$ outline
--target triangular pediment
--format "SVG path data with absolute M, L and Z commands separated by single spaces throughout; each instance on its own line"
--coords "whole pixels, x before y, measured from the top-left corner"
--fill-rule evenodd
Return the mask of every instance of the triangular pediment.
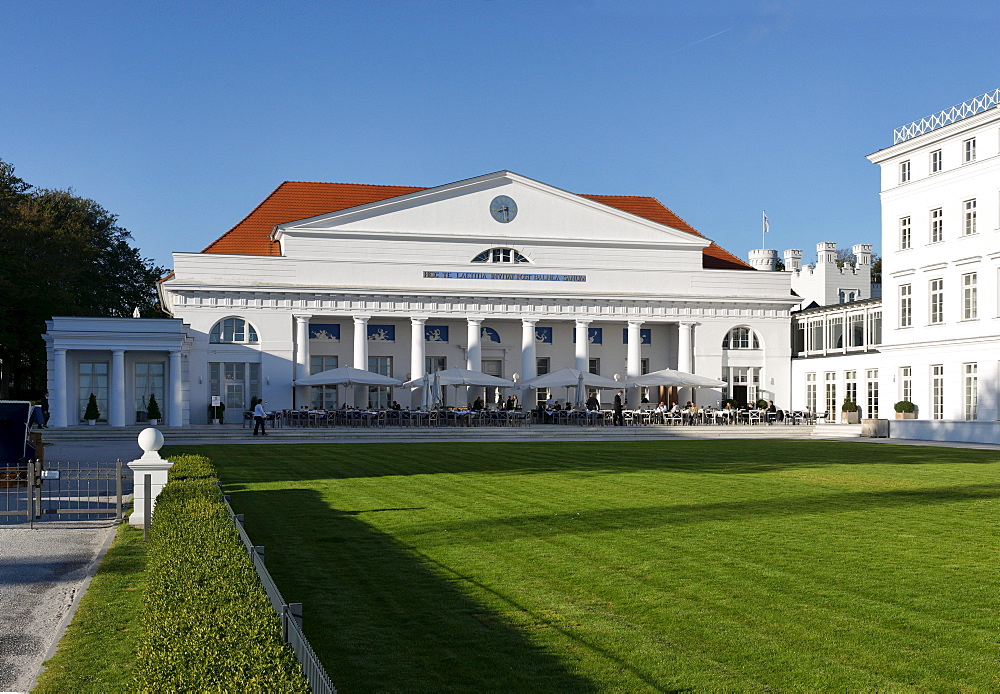
M 449 239 L 467 241 L 482 239 L 483 243 L 536 244 L 634 244 L 699 250 L 709 245 L 709 241 L 689 228 L 679 228 L 621 209 L 630 200 L 652 201 L 646 206 L 663 211 L 657 218 L 668 222 L 677 219 L 678 227 L 687 226 L 653 198 L 604 198 L 612 203 L 619 202 L 620 207 L 586 196 L 571 193 L 508 171 L 502 171 L 433 188 L 425 189 L 308 218 L 277 225 L 272 238 L 276 240 L 297 238 L 379 236 Z M 516 204 L 516 214 L 506 221 L 491 213 L 491 205 L 498 196 L 506 196 Z

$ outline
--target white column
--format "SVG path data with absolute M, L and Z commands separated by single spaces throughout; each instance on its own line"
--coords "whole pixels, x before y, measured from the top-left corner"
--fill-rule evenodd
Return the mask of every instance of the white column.
M 481 325 L 484 319 L 480 318 L 467 318 L 467 339 L 468 343 L 467 354 L 467 369 L 477 371 L 482 371 L 481 344 Z
M 575 320 L 575 349 L 576 369 L 585 372 L 589 372 L 589 330 L 590 320 Z
M 112 350 L 112 357 L 111 380 L 108 404 L 108 421 L 110 426 L 125 426 L 125 384 L 124 349 Z
M 628 379 L 635 378 L 641 375 L 641 327 L 644 321 L 636 320 L 629 320 L 627 328 L 627 337 L 628 341 L 627 352 L 626 374 Z M 633 387 L 626 389 L 629 408 L 636 409 L 640 406 L 639 387 Z
M 417 379 L 423 376 L 425 372 L 425 329 L 426 317 L 411 317 L 411 346 L 410 379 Z M 422 393 L 421 388 L 412 388 L 411 393 L 411 407 L 416 408 L 420 407 L 420 400 Z
M 183 425 L 183 389 L 182 366 L 182 356 L 180 350 L 171 350 L 169 354 L 170 384 L 170 403 L 167 409 L 167 424 L 172 427 L 179 427 Z
M 70 410 L 70 402 L 67 378 L 67 350 L 59 348 L 53 350 L 54 358 L 54 370 L 51 396 L 50 401 L 50 427 L 66 427 L 68 423 L 68 414 Z
M 689 373 L 693 373 L 692 338 L 692 330 L 694 326 L 692 323 L 683 322 L 678 324 L 678 371 Z M 691 388 L 678 388 L 678 399 L 681 405 L 689 400 L 693 400 L 693 393 Z
M 299 379 L 309 375 L 310 360 L 309 351 L 309 334 L 308 330 L 310 315 L 295 315 L 296 330 L 295 347 L 295 361 L 294 378 Z M 293 389 L 295 406 L 309 405 L 308 386 L 300 386 Z
M 522 319 L 522 348 L 521 353 L 522 359 L 521 374 L 521 382 L 529 380 L 537 376 L 537 362 L 536 353 L 535 330 L 537 319 Z M 527 407 L 527 403 L 522 402 L 522 407 Z M 526 395 L 526 393 L 521 396 L 522 401 Z
M 367 370 L 368 364 L 367 327 L 370 316 L 354 316 L 354 334 L 353 367 L 362 370 Z M 354 401 L 353 404 L 358 407 L 367 405 L 367 386 L 357 386 L 353 388 Z

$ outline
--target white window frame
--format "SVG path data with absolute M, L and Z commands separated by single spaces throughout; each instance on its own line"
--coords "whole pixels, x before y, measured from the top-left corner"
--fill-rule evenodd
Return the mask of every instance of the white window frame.
M 911 248 L 911 220 L 910 216 L 900 218 L 899 227 L 900 233 L 899 238 L 900 246 L 899 244 L 900 250 L 906 250 Z
M 976 272 L 968 273 L 962 275 L 963 298 L 963 320 L 976 320 L 978 317 L 978 280 Z
M 976 138 L 974 137 L 968 139 L 963 142 L 963 163 L 967 164 L 976 161 Z
M 817 390 L 816 373 L 806 373 L 806 409 L 811 412 L 816 412 L 817 396 L 816 388 Z
M 977 363 L 967 363 L 963 365 L 964 377 L 964 420 L 971 421 L 978 419 L 978 367 Z
M 905 328 L 912 327 L 912 284 L 903 284 L 899 286 L 899 328 Z
M 938 149 L 930 152 L 930 174 L 940 173 L 943 169 L 943 159 L 942 150 Z
M 944 419 L 944 368 L 942 364 L 931 365 L 931 398 L 932 402 L 931 413 L 931 419 Z
M 943 208 L 939 207 L 930 210 L 930 243 L 939 243 L 943 241 Z
M 912 402 L 912 367 L 908 366 L 900 367 L 900 400 Z
M 866 371 L 867 391 L 867 400 L 866 404 L 867 408 L 868 418 L 878 418 L 879 406 L 879 392 L 878 369 L 869 369 Z
M 970 236 L 977 234 L 977 222 L 976 199 L 970 199 L 963 202 L 963 236 Z
M 901 184 L 911 181 L 911 169 L 910 162 L 911 161 L 907 160 L 899 163 L 899 181 Z
M 936 278 L 929 281 L 929 301 L 928 305 L 929 311 L 929 325 L 942 324 L 944 321 L 944 291 L 942 278 Z

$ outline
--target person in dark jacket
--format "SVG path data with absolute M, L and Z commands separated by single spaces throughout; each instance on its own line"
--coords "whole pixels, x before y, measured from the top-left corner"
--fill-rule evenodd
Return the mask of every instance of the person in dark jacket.
M 624 424 L 623 409 L 623 391 L 620 390 L 614 397 L 614 407 L 613 422 L 614 426 L 620 426 Z

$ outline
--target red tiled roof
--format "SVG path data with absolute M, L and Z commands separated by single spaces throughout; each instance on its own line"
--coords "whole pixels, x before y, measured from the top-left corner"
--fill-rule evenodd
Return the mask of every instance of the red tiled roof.
M 280 255 L 279 244 L 269 239 L 274 226 L 280 224 L 358 206 L 420 191 L 427 188 L 357 184 L 287 181 L 280 185 L 245 218 L 202 251 L 208 253 L 255 255 Z M 640 196 L 580 195 L 585 198 L 704 238 L 700 233 L 655 198 Z M 703 267 L 714 269 L 732 269 L 753 270 L 748 264 L 713 243 L 703 250 Z

